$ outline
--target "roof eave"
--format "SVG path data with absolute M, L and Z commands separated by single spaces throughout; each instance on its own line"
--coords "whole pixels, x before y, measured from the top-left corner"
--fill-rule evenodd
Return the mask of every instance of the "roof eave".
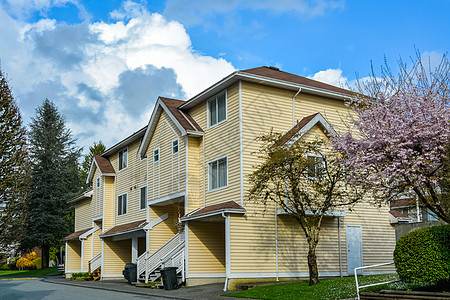
M 122 148 L 126 147 L 126 146 L 142 137 L 145 134 L 147 126 L 146 126 L 129 136 L 123 140 L 117 143 L 105 151 L 102 155 L 103 156 L 108 156 L 114 153 Z
M 327 90 L 313 87 L 306 85 L 291 82 L 259 75 L 248 73 L 241 71 L 236 71 L 210 87 L 198 94 L 179 106 L 180 109 L 188 109 L 205 100 L 224 89 L 226 87 L 240 80 L 244 80 L 257 83 L 267 84 L 273 86 L 286 88 L 294 90 L 302 89 L 302 91 L 311 94 L 325 96 L 341 100 L 349 99 L 351 96 L 346 94 Z

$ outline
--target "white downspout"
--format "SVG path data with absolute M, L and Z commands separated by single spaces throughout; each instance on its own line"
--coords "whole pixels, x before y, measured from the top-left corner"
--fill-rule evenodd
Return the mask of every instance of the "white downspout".
M 293 101 L 293 124 L 292 122 L 293 126 L 296 124 L 295 111 L 295 97 L 300 93 L 302 89 L 300 87 L 299 89 L 295 95 L 294 94 Z
M 417 218 L 417 222 L 421 222 L 420 211 L 419 202 L 417 198 L 416 199 L 416 206 Z
M 226 263 L 225 261 L 226 269 L 226 278 L 224 286 L 223 291 L 227 291 L 228 281 L 229 278 L 231 274 L 231 263 L 230 242 L 230 214 L 226 215 L 222 211 L 222 217 L 226 218 L 225 219 L 225 255 Z
M 275 237 L 276 255 L 276 281 L 279 281 L 279 274 L 278 255 L 278 235 L 277 218 L 277 199 L 276 194 L 277 196 L 276 185 L 276 179 L 275 181 Z
M 339 261 L 340 273 L 340 277 L 343 277 L 342 266 L 342 254 L 341 237 L 341 217 L 338 216 L 338 231 L 339 249 Z

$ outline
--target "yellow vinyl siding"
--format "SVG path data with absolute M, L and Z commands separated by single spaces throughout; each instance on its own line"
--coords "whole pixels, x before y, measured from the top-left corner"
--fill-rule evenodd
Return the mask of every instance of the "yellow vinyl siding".
M 92 217 L 91 202 L 91 198 L 87 199 L 85 199 L 77 202 L 75 205 L 75 231 L 78 231 L 92 227 Z
M 176 226 L 178 219 L 178 208 L 179 206 L 180 215 L 182 215 L 184 209 L 182 203 L 177 204 L 164 206 L 150 206 L 150 220 L 154 220 L 156 218 L 161 216 L 166 213 L 168 213 L 168 218 L 155 226 L 150 231 L 150 253 L 154 252 L 170 239 L 178 232 Z
M 205 147 L 204 160 L 204 171 L 205 177 L 202 181 L 202 190 L 204 181 L 206 206 L 227 201 L 233 200 L 240 204 L 240 156 L 239 123 L 239 85 L 235 84 L 227 89 L 227 121 L 207 129 L 207 101 L 189 111 L 191 115 L 204 130 L 204 143 Z M 227 187 L 213 191 L 209 191 L 208 174 L 208 163 L 223 156 L 227 156 Z M 203 177 L 203 170 L 200 170 L 200 176 Z M 202 163 L 203 165 L 203 158 L 201 158 Z
M 202 138 L 189 137 L 188 140 L 188 206 L 188 212 L 203 206 L 203 173 L 202 169 L 203 161 L 203 149 Z
M 139 159 L 137 154 L 140 144 L 140 140 L 137 140 L 126 147 L 122 148 L 110 157 L 111 164 L 112 164 L 116 171 L 116 184 L 115 207 L 115 225 L 119 225 L 141 220 L 146 219 L 146 211 L 140 209 L 140 188 L 147 185 L 146 168 L 147 161 Z M 117 211 L 117 196 L 127 193 L 127 203 L 126 214 L 118 216 Z M 119 158 L 118 152 L 126 148 L 128 152 L 127 159 L 127 167 L 119 171 Z
M 94 244 L 93 246 L 94 246 L 93 256 L 95 256 L 99 253 L 101 252 L 102 241 L 101 240 L 99 237 L 99 236 L 102 232 L 101 228 L 93 233 L 93 238 L 92 240 Z
M 253 171 L 253 167 L 260 163 L 258 156 L 252 153 L 258 153 L 261 144 L 254 139 L 262 134 L 268 133 L 272 128 L 274 132 L 285 132 L 292 127 L 292 98 L 296 92 L 246 82 L 242 82 L 243 149 L 244 203 L 247 211 L 246 218 L 235 216 L 231 218 L 231 273 L 256 273 L 267 272 L 274 273 L 276 269 L 275 240 L 275 216 L 274 205 L 271 203 L 264 214 L 262 206 L 248 201 L 246 196 L 249 188 L 248 175 Z M 395 242 L 393 230 L 389 223 L 387 210 L 378 211 L 367 204 L 362 204 L 360 209 L 364 214 L 348 214 L 341 228 L 342 257 L 346 256 L 345 229 L 344 225 L 349 223 L 362 225 L 364 264 L 389 261 Z M 279 256 L 279 272 L 307 272 L 306 255 L 306 242 L 299 224 L 285 216 L 279 216 L 278 220 Z M 308 116 L 320 112 L 335 129 L 339 130 L 344 128 L 341 121 L 349 112 L 343 101 L 308 95 L 301 93 L 296 97 L 295 112 L 296 121 Z M 327 217 L 323 227 L 317 253 L 320 272 L 339 272 L 339 251 L 337 223 L 337 217 Z M 315 126 L 303 137 L 307 140 L 312 140 L 317 136 L 324 136 L 319 127 Z M 387 251 L 382 254 L 376 252 L 381 240 L 384 245 L 382 249 Z M 345 259 L 342 270 L 346 272 Z
M 103 231 L 105 231 L 114 226 L 115 208 L 115 181 L 114 177 L 106 176 L 104 176 L 104 181 L 105 185 L 104 192 L 104 210 L 105 208 L 103 223 Z
M 191 221 L 189 224 L 189 233 L 188 231 L 189 239 L 188 248 L 189 254 L 189 274 L 200 273 L 225 273 L 225 226 L 223 222 L 216 223 L 211 222 Z
M 185 142 L 185 137 L 182 137 L 178 128 L 166 113 L 162 112 L 147 150 L 149 184 L 148 189 L 148 200 L 152 200 L 164 197 L 185 191 L 185 168 L 186 170 L 185 153 L 186 149 Z M 178 138 L 178 154 L 172 155 L 172 141 Z M 154 163 L 153 158 L 153 151 L 159 147 L 159 162 Z
M 74 271 L 80 271 L 81 267 L 81 243 L 78 239 L 73 241 L 67 241 L 67 250 L 66 248 L 67 262 L 66 270 L 67 272 Z
M 90 235 L 82 242 L 84 243 L 83 248 L 84 248 L 83 258 L 83 270 L 88 270 L 89 268 L 89 261 L 92 257 L 91 258 L 92 250 L 92 235 Z
M 97 179 L 99 176 L 99 172 L 97 168 L 94 173 L 92 185 L 93 187 L 93 193 L 92 200 L 91 204 L 92 218 L 95 218 L 103 215 L 103 199 L 104 185 L 103 178 L 100 177 L 100 187 L 97 188 Z
M 114 241 L 110 238 L 104 238 L 104 270 L 102 270 L 102 275 L 106 275 L 110 274 L 117 275 L 121 275 L 124 268 L 125 264 L 131 263 L 131 239 L 128 239 L 120 241 Z

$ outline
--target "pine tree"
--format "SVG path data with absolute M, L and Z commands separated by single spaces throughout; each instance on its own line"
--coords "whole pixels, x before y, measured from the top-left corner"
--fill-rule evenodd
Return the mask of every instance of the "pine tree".
M 71 222 L 70 217 L 74 210 L 65 202 L 78 193 L 81 187 L 81 182 L 79 174 L 78 158 L 80 157 L 81 149 L 76 147 L 71 131 L 66 126 L 64 117 L 58 111 L 54 103 L 46 99 L 41 106 L 37 108 L 35 117 L 31 121 L 29 136 L 29 145 L 31 172 L 33 181 L 31 192 L 31 196 L 27 234 L 24 244 L 25 247 L 30 248 L 37 246 L 42 248 L 43 254 L 43 266 L 48 266 L 49 246 L 58 245 L 61 239 L 71 231 Z
M 89 189 L 90 185 L 85 183 L 88 175 L 89 175 L 90 168 L 92 163 L 93 157 L 97 155 L 101 155 L 105 152 L 106 148 L 102 141 L 97 142 L 99 143 L 94 142 L 93 146 L 89 146 L 89 154 L 85 155 L 84 162 L 83 160 L 81 171 L 81 177 L 83 181 L 84 187 Z
M 10 90 L 6 79 L 0 69 L 0 249 L 4 252 L 15 250 L 23 238 L 25 234 L 27 214 L 28 209 L 27 200 L 30 182 L 29 169 L 27 162 L 26 137 L 26 132 L 22 122 L 21 115 Z

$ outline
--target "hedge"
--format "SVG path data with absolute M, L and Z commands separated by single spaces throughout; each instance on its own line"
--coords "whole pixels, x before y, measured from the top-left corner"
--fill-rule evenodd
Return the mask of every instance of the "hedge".
M 450 280 L 450 225 L 441 225 L 417 230 L 410 232 L 399 239 L 396 245 L 394 253 L 394 260 L 398 275 L 402 281 L 432 284 L 444 284 Z

